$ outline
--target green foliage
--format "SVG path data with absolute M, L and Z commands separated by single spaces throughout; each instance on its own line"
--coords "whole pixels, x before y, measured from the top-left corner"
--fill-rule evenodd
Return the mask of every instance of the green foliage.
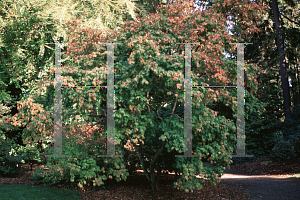
M 7 22 L 3 28 L 3 32 L 1 35 L 1 41 L 2 41 L 0 58 L 2 60 L 1 64 L 7 68 L 6 72 L 9 73 L 10 80 L 27 92 L 23 86 L 25 84 L 31 83 L 31 81 L 40 78 L 41 74 L 45 68 L 47 69 L 46 65 L 53 62 L 53 58 L 54 52 L 49 49 L 45 49 L 44 43 L 53 42 L 52 37 L 55 31 L 53 20 L 46 21 L 47 23 L 34 14 L 42 10 L 40 6 L 33 7 L 25 5 L 22 16 L 16 15 L 13 20 Z M 52 57 L 52 60 L 48 59 Z
M 117 182 L 121 181 L 122 179 L 126 179 L 129 174 L 126 172 L 125 165 L 120 163 L 120 158 L 100 158 L 96 155 L 103 155 L 105 151 L 99 152 L 91 152 L 94 150 L 88 149 L 86 145 L 76 143 L 72 140 L 68 140 L 70 141 L 63 144 L 63 155 L 67 155 L 71 157 L 56 158 L 58 157 L 49 157 L 45 167 L 51 168 L 49 172 L 42 172 L 45 170 L 38 168 L 36 168 L 33 174 L 32 180 L 37 180 L 42 182 L 47 185 L 67 184 L 82 188 L 82 189 L 87 188 L 94 186 L 103 186 L 108 178 L 111 179 L 115 178 Z M 46 149 L 46 155 L 53 155 L 54 151 L 50 148 Z
M 18 150 L 20 156 L 21 155 L 23 157 L 23 161 L 21 161 L 25 164 L 28 164 L 26 169 L 30 169 L 28 168 L 32 166 L 30 166 L 33 162 L 41 164 L 45 164 L 46 162 L 46 160 L 44 152 L 41 152 L 41 150 L 37 148 L 37 145 L 28 144 L 25 146 L 20 146 Z
M 296 153 L 293 147 L 293 143 L 289 140 L 286 140 L 283 136 L 282 132 L 278 132 L 274 133 L 274 139 L 275 145 L 271 151 L 269 156 L 273 162 L 274 161 L 289 160 L 294 158 L 296 157 Z
M 22 156 L 18 155 L 18 149 L 19 145 L 15 143 L 14 139 L 12 139 L 6 138 L 4 134 L 1 134 L 0 141 L 0 176 L 9 177 L 15 177 L 21 174 L 22 170 L 21 166 L 23 158 Z
M 44 9 L 39 5 L 32 6 L 30 3 L 18 3 L 23 4 L 20 14 L 18 9 L 16 14 L 10 9 L 10 17 L 4 20 L 5 23 L 1 23 L 0 48 L 0 69 L 1 77 L 0 86 L 3 97 L 5 96 L 9 97 L 15 90 L 21 90 L 15 95 L 16 99 L 11 98 L 10 108 L 14 110 L 18 107 L 19 113 L 17 112 L 19 123 L 8 114 L 5 116 L 0 116 L 0 131 L 1 133 L 3 128 L 6 135 L 11 134 L 11 130 L 25 129 L 20 134 L 23 138 L 24 145 L 28 143 L 27 139 L 33 141 L 33 144 L 40 142 L 40 138 L 34 136 L 34 141 L 30 136 L 37 132 L 39 128 L 35 127 L 34 131 L 30 131 L 25 134 L 27 126 L 32 122 L 35 123 L 35 121 L 31 116 L 38 113 L 31 113 L 27 107 L 27 112 L 24 110 L 19 110 L 18 100 L 22 100 L 27 98 L 21 97 L 26 94 L 28 96 L 37 93 L 42 96 L 43 91 L 36 89 L 45 86 L 45 84 L 36 84 L 38 80 L 44 79 L 45 80 L 50 71 L 50 66 L 53 67 L 54 50 L 44 43 L 50 43 L 54 42 L 52 37 L 57 31 L 54 27 L 54 23 L 51 17 L 46 21 L 41 19 L 37 13 Z M 4 2 L 0 1 L 1 9 L 5 9 Z M 51 103 L 45 102 L 46 107 L 52 104 Z M 6 104 L 9 99 L 1 103 Z
M 247 155 L 253 155 L 253 158 L 233 158 L 234 164 L 239 164 L 243 163 L 247 161 L 252 161 L 263 156 L 264 155 L 268 154 L 273 145 L 270 140 L 272 136 L 273 131 L 278 127 L 278 121 L 271 118 L 266 119 L 266 112 L 265 105 L 261 102 L 250 92 L 246 91 L 245 102 L 245 120 L 246 152 Z
M 262 102 L 251 93 L 247 91 L 246 90 L 245 103 L 245 118 L 246 124 L 250 124 L 255 121 L 259 119 L 264 119 L 262 118 L 266 116 L 266 111 L 265 106 Z
M 300 104 L 297 105 L 292 107 L 292 113 L 293 119 L 291 120 L 286 120 L 286 121 L 281 123 L 281 129 L 278 130 L 282 132 L 282 135 L 284 139 L 284 140 L 289 141 L 291 145 L 293 150 L 295 150 L 296 155 L 299 157 L 300 155 L 300 117 L 299 119 L 300 113 Z
M 299 104 L 298 106 L 293 107 L 292 114 L 295 120 L 291 120 L 283 122 L 276 118 L 276 114 L 271 115 L 267 118 L 259 119 L 259 118 L 251 123 L 247 123 L 245 132 L 246 136 L 246 143 L 247 153 L 250 155 L 255 155 L 256 158 L 267 157 L 271 156 L 273 160 L 287 160 L 295 157 L 295 155 L 299 156 L 300 136 L 300 122 L 298 117 L 299 115 Z M 265 116 L 264 112 L 261 116 Z M 279 139 L 278 137 L 278 133 L 280 133 Z
M 275 118 L 275 116 L 268 116 L 270 117 L 266 119 L 259 119 L 255 121 L 250 124 L 246 125 L 245 130 L 246 140 L 246 144 L 249 155 L 255 155 L 256 157 L 260 157 L 264 156 L 269 155 L 274 145 L 273 140 L 272 142 L 273 134 L 273 133 L 280 129 L 280 121 Z
M 0 175 L 3 176 L 16 176 L 21 175 L 22 170 L 24 169 L 23 164 L 29 164 L 33 161 L 37 161 L 42 164 L 45 162 L 45 158 L 36 147 L 35 145 L 31 145 L 29 144 L 25 146 L 23 146 L 16 144 L 15 140 L 16 138 L 11 139 L 7 138 L 4 134 L 1 134 L 0 149 L 1 149 L 0 162 Z

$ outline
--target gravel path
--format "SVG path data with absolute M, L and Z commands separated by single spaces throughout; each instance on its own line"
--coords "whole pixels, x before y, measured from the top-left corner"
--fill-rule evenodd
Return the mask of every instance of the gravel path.
M 256 175 L 230 169 L 226 169 L 223 176 L 221 178 L 221 183 L 219 184 L 224 184 L 239 188 L 243 190 L 248 194 L 251 199 L 256 200 L 296 200 L 300 200 L 300 177 L 293 177 L 290 175 Z

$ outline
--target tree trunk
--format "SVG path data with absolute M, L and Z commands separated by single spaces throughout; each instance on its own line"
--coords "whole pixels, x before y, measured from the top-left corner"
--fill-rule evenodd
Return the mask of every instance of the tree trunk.
M 296 66 L 295 69 L 296 69 L 295 71 L 292 77 L 291 76 L 292 80 L 292 86 L 293 100 L 293 104 L 296 105 L 300 103 L 298 86 L 298 81 L 299 77 L 296 77 L 297 71 Z
M 134 145 L 138 150 L 138 154 L 140 162 L 141 162 L 144 173 L 149 182 L 150 182 L 152 190 L 158 191 L 158 182 L 160 178 L 161 172 L 161 165 L 160 167 L 161 160 L 158 159 L 159 155 L 162 153 L 163 149 L 164 148 L 167 141 L 166 140 L 162 142 L 162 143 L 159 150 L 156 153 L 153 159 L 151 160 L 149 168 L 150 168 L 150 174 L 147 170 L 147 167 L 149 167 L 144 164 L 146 164 L 143 158 L 142 149 L 141 145 L 138 145 L 138 146 L 134 144 Z M 157 174 L 155 177 L 155 173 L 154 168 L 157 168 Z
M 151 185 L 151 189 L 157 191 L 159 190 L 158 186 L 158 182 L 160 178 L 161 172 L 161 167 L 158 163 L 157 165 L 157 173 L 155 176 L 155 172 L 153 168 L 151 167 L 150 168 L 150 178 L 151 176 L 150 180 L 151 179 L 150 181 Z M 151 168 L 153 169 L 152 171 Z
M 285 56 L 283 50 L 283 39 L 281 31 L 281 25 L 279 19 L 279 13 L 278 4 L 277 0 L 272 0 L 272 5 L 274 17 L 275 26 L 276 32 L 277 44 L 280 60 L 280 69 L 282 85 L 283 92 L 284 106 L 285 117 L 285 121 L 288 119 L 292 119 L 290 104 L 290 99 L 289 86 L 287 76 L 287 72 L 285 60 Z

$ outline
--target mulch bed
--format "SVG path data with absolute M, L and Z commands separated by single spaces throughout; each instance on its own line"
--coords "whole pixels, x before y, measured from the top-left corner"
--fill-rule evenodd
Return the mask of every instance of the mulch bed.
M 237 171 L 241 171 L 246 172 L 250 174 L 263 175 L 293 175 L 299 173 L 300 173 L 300 158 L 296 158 L 288 161 L 279 161 L 271 163 L 266 164 L 262 163 L 269 160 L 265 159 L 259 159 L 253 162 L 246 163 L 239 165 L 233 165 L 229 168 Z

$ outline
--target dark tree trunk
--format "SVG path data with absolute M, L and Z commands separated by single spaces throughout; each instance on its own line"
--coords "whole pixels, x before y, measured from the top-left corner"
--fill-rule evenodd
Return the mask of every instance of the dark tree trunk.
M 134 145 L 136 148 L 137 146 L 139 159 L 142 165 L 143 170 L 146 177 L 150 183 L 151 187 L 151 189 L 157 191 L 159 190 L 158 186 L 158 182 L 160 178 L 161 172 L 161 164 L 160 166 L 161 161 L 158 157 L 162 152 L 165 146 L 166 142 L 166 141 L 167 140 L 163 141 L 159 149 L 156 153 L 153 158 L 150 162 L 149 169 L 150 167 L 150 172 L 147 171 L 147 167 L 143 157 L 144 157 L 143 152 L 142 154 L 142 149 L 141 145 L 138 145 L 138 146 L 134 144 Z M 154 170 L 156 167 L 157 173 L 156 175 Z
M 154 169 L 151 170 L 150 168 L 150 177 L 151 189 L 157 191 L 159 190 L 158 186 L 158 182 L 160 178 L 161 172 L 161 167 L 158 163 L 157 166 L 157 172 L 156 176 L 155 173 Z
M 285 120 L 290 119 L 292 119 L 290 104 L 290 99 L 289 86 L 288 82 L 286 65 L 284 52 L 283 51 L 283 39 L 281 31 L 281 26 L 279 18 L 279 13 L 278 4 L 277 0 L 272 0 L 272 5 L 274 17 L 275 26 L 276 32 L 277 44 L 280 60 L 280 69 L 282 85 L 283 93 L 284 104 Z
M 300 103 L 299 95 L 298 82 L 299 77 L 296 77 L 297 72 L 295 69 L 295 72 L 291 78 L 292 78 L 292 86 L 293 100 L 293 104 L 296 105 Z

